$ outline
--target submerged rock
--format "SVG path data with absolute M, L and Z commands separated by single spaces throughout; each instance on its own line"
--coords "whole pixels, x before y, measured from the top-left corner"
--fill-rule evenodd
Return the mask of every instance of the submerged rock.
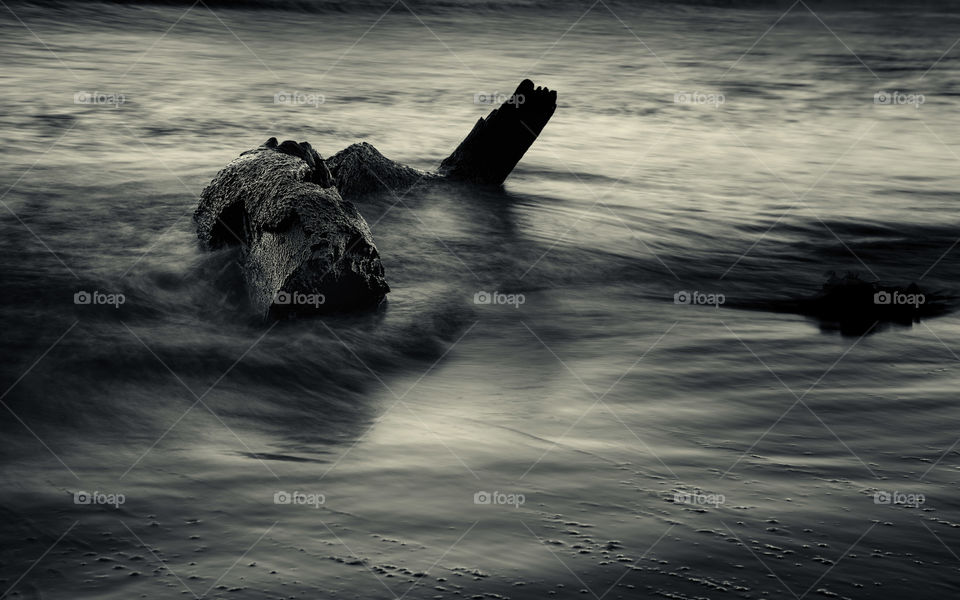
M 796 313 L 817 319 L 823 329 L 838 330 L 843 334 L 858 335 L 880 331 L 890 324 L 909 325 L 922 319 L 942 315 L 951 311 L 953 298 L 942 293 L 923 289 L 916 283 L 900 286 L 887 285 L 877 281 L 866 280 L 856 273 L 841 275 L 830 273 L 820 291 L 812 296 L 795 300 L 778 301 L 757 306 L 761 308 Z
M 289 313 L 317 313 L 374 305 L 380 302 L 389 291 L 382 264 L 368 225 L 354 205 L 340 196 L 325 162 L 308 143 L 282 142 L 272 138 L 262 146 L 243 153 L 219 172 L 203 191 L 194 217 L 200 242 L 209 249 L 232 245 L 240 246 L 239 260 L 252 304 L 260 314 L 278 316 Z
M 915 282 L 899 287 L 862 279 L 859 275 L 852 273 L 841 276 L 831 273 L 819 293 L 799 303 L 798 312 L 816 317 L 823 321 L 835 323 L 844 328 L 867 330 L 872 324 L 883 323 L 911 324 L 925 317 L 937 316 L 948 311 L 947 298 L 941 294 L 922 289 Z

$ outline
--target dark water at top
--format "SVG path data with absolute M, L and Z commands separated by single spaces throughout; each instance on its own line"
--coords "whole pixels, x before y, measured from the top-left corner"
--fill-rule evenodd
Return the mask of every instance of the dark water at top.
M 67 530 L 71 530 L 15 589 L 25 597 L 206 597 L 467 597 L 487 593 L 519 598 L 603 596 L 748 597 L 830 594 L 852 598 L 943 597 L 958 589 L 957 476 L 956 315 L 849 337 L 799 315 L 734 308 L 812 295 L 830 270 L 957 293 L 958 85 L 957 17 L 950 12 L 816 10 L 733 6 L 565 4 L 546 12 L 492 3 L 478 13 L 450 4 L 272 11 L 261 10 L 125 4 L 11 4 L 0 19 L 3 217 L 0 221 L 0 327 L 3 331 L 3 431 L 4 591 Z M 363 139 L 393 158 L 425 169 L 434 167 L 491 107 L 474 102 L 477 94 L 509 93 L 524 75 L 560 91 L 558 112 L 501 192 L 439 187 L 385 193 L 359 203 L 382 254 L 392 293 L 378 312 L 271 324 L 251 316 L 231 254 L 199 251 L 190 217 L 200 190 L 229 159 L 272 136 L 310 141 L 324 156 Z M 120 508 L 73 504 L 76 490 L 125 493 Z M 324 493 L 322 508 L 273 503 L 275 492 Z M 121 307 L 74 304 L 76 292 L 124 293 Z M 681 290 L 724 295 L 721 307 L 675 304 Z M 520 507 L 474 504 L 479 491 L 525 495 Z M 919 507 L 883 504 L 876 491 L 924 495 Z M 476 304 L 476 293 L 523 294 L 522 305 Z M 675 503 L 677 493 L 702 492 L 713 504 Z M 875 103 L 879 92 L 915 102 Z

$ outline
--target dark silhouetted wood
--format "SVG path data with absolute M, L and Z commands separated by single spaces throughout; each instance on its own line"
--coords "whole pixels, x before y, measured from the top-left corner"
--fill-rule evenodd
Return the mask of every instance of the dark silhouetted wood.
M 454 152 L 441 163 L 439 173 L 450 178 L 476 183 L 497 185 L 502 184 L 544 128 L 556 109 L 557 93 L 544 87 L 535 88 L 532 81 L 525 79 L 520 84 L 512 96 L 498 108 L 494 110 L 484 119 L 480 119 Z

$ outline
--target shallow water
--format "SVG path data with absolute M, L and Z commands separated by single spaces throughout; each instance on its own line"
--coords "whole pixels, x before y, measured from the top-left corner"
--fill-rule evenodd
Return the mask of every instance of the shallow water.
M 305 12 L 86 4 L 13 4 L 0 20 L 3 219 L 0 318 L 4 332 L 2 481 L 3 538 L 0 571 L 10 597 L 440 598 L 455 597 L 786 597 L 817 593 L 851 598 L 944 597 L 959 588 L 956 434 L 956 315 L 851 337 L 800 315 L 733 308 L 811 295 L 831 270 L 956 292 L 957 97 L 957 51 L 948 53 L 959 19 L 950 13 L 793 10 L 751 48 L 783 10 L 676 6 L 562 5 L 549 12 L 492 5 L 478 11 L 414 3 L 375 10 Z M 438 185 L 380 194 L 358 204 L 374 233 L 392 289 L 387 305 L 371 313 L 269 324 L 251 316 L 230 252 L 200 252 L 190 218 L 201 189 L 232 157 L 272 136 L 308 141 L 326 157 L 355 141 L 368 140 L 389 157 L 422 168 L 434 167 L 491 107 L 474 103 L 475 93 L 509 93 L 523 75 L 560 91 L 558 112 L 501 191 Z M 121 307 L 74 305 L 74 293 L 94 290 L 126 296 Z M 77 490 L 125 494 L 118 508 L 73 503 Z M 675 304 L 680 290 L 724 294 L 721 307 Z M 924 94 L 923 105 L 876 105 L 879 90 Z M 275 492 L 324 494 L 320 507 L 274 503 Z M 918 507 L 876 503 L 876 491 L 925 495 Z M 78 91 L 124 95 L 120 106 L 73 103 Z M 524 495 L 520 506 L 474 503 L 481 491 Z M 522 305 L 475 304 L 475 293 L 523 294 Z M 723 94 L 723 104 L 677 105 L 675 94 Z M 310 106 L 273 103 L 283 93 L 324 99 Z

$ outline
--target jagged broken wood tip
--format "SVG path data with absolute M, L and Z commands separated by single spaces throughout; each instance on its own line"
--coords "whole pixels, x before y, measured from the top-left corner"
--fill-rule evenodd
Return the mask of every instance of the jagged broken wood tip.
M 499 185 L 504 181 L 539 135 L 556 109 L 557 92 L 544 87 L 534 87 L 532 80 L 524 79 L 511 97 L 486 117 L 479 120 L 471 131 L 451 155 L 441 162 L 439 173 L 450 178 L 483 184 Z

